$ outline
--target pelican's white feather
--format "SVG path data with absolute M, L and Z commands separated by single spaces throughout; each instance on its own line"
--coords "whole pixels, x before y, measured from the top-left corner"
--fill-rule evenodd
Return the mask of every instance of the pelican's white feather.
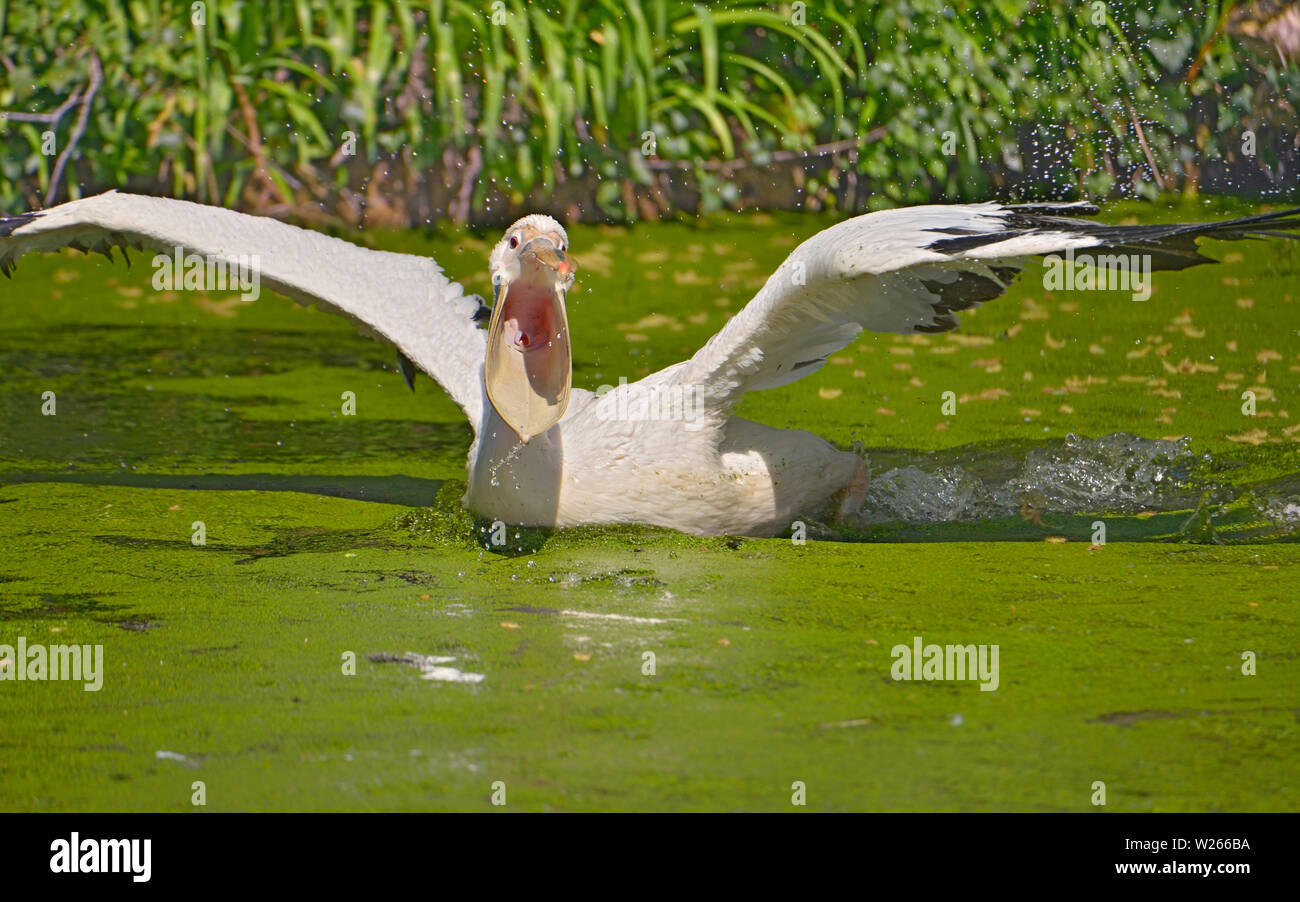
M 1063 231 L 1007 232 L 1007 217 L 1016 209 L 987 203 L 974 205 L 926 206 L 886 210 L 855 217 L 820 232 L 797 247 L 766 282 L 754 298 L 673 375 L 676 382 L 705 386 L 723 416 L 743 393 L 785 385 L 819 369 L 830 354 L 848 345 L 862 331 L 904 333 L 953 329 L 959 323 L 944 302 L 946 286 L 953 289 L 950 299 L 963 298 L 953 309 L 964 309 L 1001 294 L 1025 257 L 1101 244 L 1099 238 Z M 936 243 L 954 236 L 993 236 L 1006 230 L 1008 238 L 955 253 L 932 248 Z
M 30 214 L 0 242 L 0 266 L 10 267 L 15 259 L 30 251 L 49 251 L 69 246 L 106 252 L 114 247 L 133 246 L 171 255 L 175 250 L 234 261 L 241 256 L 256 256 L 260 283 L 302 304 L 313 304 L 342 313 L 382 337 L 445 388 L 476 428 L 482 419 L 483 394 L 481 372 L 486 346 L 485 334 L 473 321 L 481 303 L 444 275 L 437 263 L 424 257 L 365 249 L 345 241 L 266 218 L 184 201 L 110 192 Z

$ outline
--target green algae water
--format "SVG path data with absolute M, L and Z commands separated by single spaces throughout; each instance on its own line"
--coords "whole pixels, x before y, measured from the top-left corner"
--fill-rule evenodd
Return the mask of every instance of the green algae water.
M 929 336 L 864 335 L 806 380 L 746 397 L 739 414 L 773 425 L 806 429 L 867 454 L 875 482 L 861 523 L 807 523 L 806 539 L 699 538 L 644 528 L 509 531 L 506 551 L 491 550 L 487 528 L 459 508 L 471 431 L 456 407 L 424 376 L 407 390 L 391 352 L 342 319 L 276 297 L 153 291 L 147 257 L 130 267 L 73 254 L 23 258 L 13 281 L 0 286 L 0 641 L 103 646 L 102 689 L 73 682 L 0 680 L 0 809 L 25 811 L 488 810 L 500 782 L 511 810 L 789 810 L 797 781 L 811 810 L 1091 810 L 1101 781 L 1108 811 L 1295 810 L 1300 804 L 1300 677 L 1296 535 L 1300 529 L 1300 245 L 1280 241 L 1202 244 L 1225 264 L 1156 275 L 1153 296 L 1044 290 L 1041 269 L 1030 267 L 1007 296 L 965 314 L 959 332 Z M 751 215 L 623 229 L 576 226 L 569 237 L 582 269 L 569 301 L 577 386 L 590 389 L 640 377 L 689 356 L 746 302 L 791 249 L 830 220 Z M 989 644 L 1001 649 L 997 691 L 970 681 L 895 680 L 893 648 L 924 644 Z M 493 234 L 368 235 L 375 247 L 431 255 L 470 290 L 489 295 L 485 259 Z M 1236 206 L 1182 205 L 1113 208 L 1115 221 L 1195 219 L 1251 212 Z

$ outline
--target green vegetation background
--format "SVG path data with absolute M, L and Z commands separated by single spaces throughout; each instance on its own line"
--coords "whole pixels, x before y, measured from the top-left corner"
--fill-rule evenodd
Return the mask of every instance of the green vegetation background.
M 260 210 L 324 209 L 347 220 L 406 226 L 444 218 L 495 223 L 526 207 L 559 206 L 573 218 L 624 220 L 727 207 L 855 210 L 877 205 L 1010 196 L 1153 195 L 1162 189 L 1238 193 L 1293 192 L 1300 71 L 1262 30 L 1284 5 L 1273 2 L 1040 3 L 1029 0 L 691 4 L 664 0 L 555 0 L 549 3 L 380 0 L 297 0 L 272 3 L 172 0 L 0 1 L 0 110 L 37 116 L 63 110 L 56 123 L 10 120 L 0 126 L 0 210 L 16 211 L 51 200 L 51 175 L 82 126 L 59 197 L 119 187 Z

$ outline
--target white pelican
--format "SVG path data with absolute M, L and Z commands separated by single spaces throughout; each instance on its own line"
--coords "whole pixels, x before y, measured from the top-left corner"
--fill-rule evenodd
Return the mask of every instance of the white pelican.
M 371 250 L 276 221 L 183 201 L 110 192 L 0 221 L 0 267 L 7 275 L 21 254 L 70 247 L 109 254 L 116 245 L 226 259 L 254 255 L 261 282 L 296 301 L 344 313 L 396 346 L 400 356 L 435 379 L 467 414 L 476 436 L 469 453 L 466 504 L 475 515 L 513 525 L 561 527 L 579 524 L 644 523 L 697 534 L 778 535 L 802 517 L 857 511 L 867 489 L 867 469 L 859 456 L 804 431 L 775 428 L 735 417 L 730 410 L 746 392 L 784 385 L 815 371 L 862 331 L 934 333 L 957 328 L 956 313 L 1000 296 L 1028 258 L 1095 247 L 1143 256 L 1154 269 L 1176 269 L 1211 261 L 1197 252 L 1196 236 L 1236 239 L 1300 230 L 1300 209 L 1211 224 L 1116 226 L 1068 217 L 1097 212 L 1088 204 L 937 205 L 879 211 L 843 221 L 799 244 L 750 302 L 690 359 L 601 395 L 571 387 L 571 354 L 565 295 L 574 278 L 565 228 L 547 215 L 528 215 L 511 226 L 488 258 L 495 298 L 488 331 L 479 327 L 487 309 L 427 258 Z

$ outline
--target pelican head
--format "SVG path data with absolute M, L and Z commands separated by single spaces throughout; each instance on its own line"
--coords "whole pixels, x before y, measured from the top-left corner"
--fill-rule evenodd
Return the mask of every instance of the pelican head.
M 565 303 L 566 294 L 574 279 L 575 264 L 567 257 L 568 239 L 564 228 L 550 216 L 533 214 L 514 222 L 490 254 L 489 263 L 494 295 L 494 304 L 489 329 L 484 378 L 489 399 L 499 415 L 525 442 L 555 425 L 567 409 L 572 378 L 572 363 Z

